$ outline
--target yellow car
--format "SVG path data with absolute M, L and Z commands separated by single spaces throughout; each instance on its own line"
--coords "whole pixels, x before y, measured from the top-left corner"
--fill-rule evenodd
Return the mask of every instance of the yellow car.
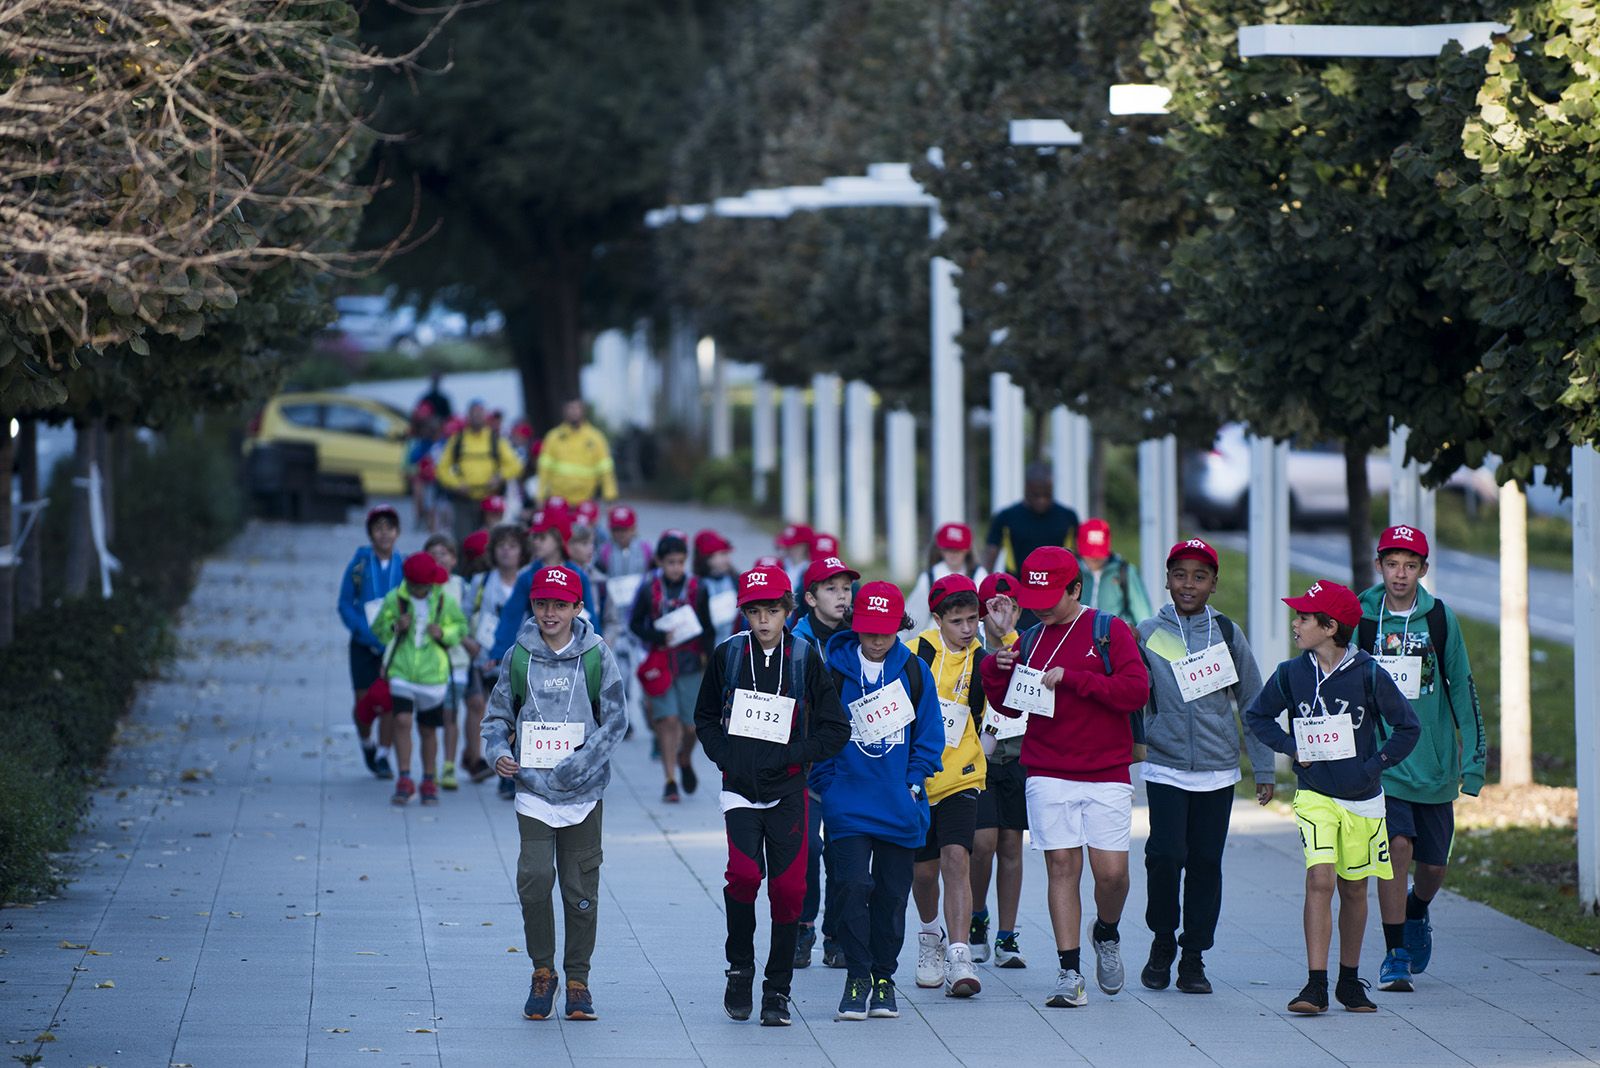
M 405 463 L 409 423 L 405 414 L 383 402 L 342 393 L 299 392 L 280 394 L 269 400 L 247 429 L 246 453 L 254 446 L 284 442 L 310 443 L 316 447 L 320 472 L 359 475 L 365 494 L 377 496 L 406 495 Z

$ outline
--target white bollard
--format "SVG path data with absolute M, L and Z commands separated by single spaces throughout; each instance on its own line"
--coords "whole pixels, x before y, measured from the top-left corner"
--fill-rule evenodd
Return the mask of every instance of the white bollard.
M 1026 394 L 1023 388 L 1013 383 L 1010 390 L 1009 422 L 1011 437 L 1008 446 L 1009 453 L 1014 459 L 1011 469 L 1010 493 L 1008 503 L 1021 499 L 1024 491 L 1027 456 L 1026 431 L 1027 415 Z
M 917 571 L 917 517 L 915 480 L 906 474 L 916 469 L 916 425 L 914 416 L 902 409 L 887 413 L 886 420 L 885 476 L 885 496 L 888 542 L 887 560 L 890 579 L 902 583 L 912 581 Z
M 1573 508 L 1574 656 L 1579 907 L 1585 914 L 1600 914 L 1600 452 L 1591 446 L 1573 450 Z
M 1090 509 L 1089 471 L 1092 451 L 1092 430 L 1089 420 L 1060 404 L 1050 412 L 1052 470 L 1055 499 L 1073 510 L 1082 519 L 1088 518 Z
M 762 379 L 756 383 L 754 389 L 752 419 L 752 456 L 753 498 L 758 503 L 765 503 L 769 494 L 768 481 L 777 464 L 777 421 L 775 408 L 774 385 Z
M 840 528 L 843 465 L 842 460 L 839 398 L 840 378 L 832 374 L 813 375 L 812 389 L 813 399 L 813 463 L 812 478 L 815 498 L 813 523 L 817 530 L 836 535 Z
M 1013 404 L 1011 376 L 1006 372 L 992 372 L 989 379 L 990 407 L 990 479 L 989 510 L 992 515 L 1017 500 L 1012 494 L 1013 471 L 1020 457 L 1012 455 Z
M 806 523 L 808 498 L 807 459 L 806 409 L 803 391 L 798 387 L 789 386 L 782 389 L 781 416 L 781 498 L 782 518 L 787 523 Z
M 958 292 L 955 282 L 955 264 L 941 256 L 932 258 L 930 270 L 931 346 L 931 437 L 937 437 L 939 447 L 930 449 L 932 489 L 930 518 L 935 527 L 946 522 L 967 520 L 964 489 L 967 419 L 964 400 L 962 358 L 956 340 L 963 325 Z M 932 236 L 936 237 L 943 227 L 936 211 L 932 213 Z
M 701 345 L 710 347 L 712 364 L 711 389 L 710 452 L 713 459 L 725 460 L 734 454 L 732 416 L 727 384 L 727 360 L 715 343 L 713 338 L 702 339 Z
M 862 382 L 852 381 L 845 386 L 844 415 L 844 434 L 846 446 L 845 511 L 845 546 L 849 559 L 859 566 L 877 558 L 877 533 L 875 527 L 875 416 L 871 388 Z
M 1250 440 L 1250 473 L 1247 579 L 1248 631 L 1262 677 L 1266 678 L 1289 653 L 1288 610 L 1279 599 L 1289 593 L 1289 498 L 1287 474 L 1288 445 L 1253 436 Z M 1279 774 L 1289 771 L 1289 758 L 1280 754 L 1274 765 Z M 1287 728 L 1284 718 L 1279 722 Z
M 1431 538 L 1437 539 L 1436 512 L 1436 492 L 1421 485 L 1420 466 L 1406 461 L 1405 451 L 1409 433 L 1408 428 L 1391 423 L 1389 450 L 1390 470 L 1389 525 L 1409 525 L 1421 529 Z M 1436 552 L 1430 560 L 1429 573 L 1421 582 L 1431 592 L 1436 590 L 1437 571 L 1439 563 Z
M 1154 608 L 1158 608 L 1169 600 L 1164 581 L 1166 553 L 1178 538 L 1177 450 L 1175 437 L 1169 436 L 1140 442 L 1138 446 L 1138 472 L 1140 503 L 1140 571 Z
M 1530 658 L 1529 638 L 1526 497 L 1516 481 L 1509 481 L 1500 487 L 1499 504 L 1500 561 L 1500 782 L 1504 785 L 1524 785 L 1532 782 Z

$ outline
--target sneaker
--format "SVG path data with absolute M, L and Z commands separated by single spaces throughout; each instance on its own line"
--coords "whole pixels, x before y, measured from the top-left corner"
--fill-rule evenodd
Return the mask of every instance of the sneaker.
M 472 782 L 476 784 L 484 782 L 495 774 L 492 766 L 482 757 L 473 762 L 463 761 L 462 766 L 468 773 Z
M 1370 983 L 1363 979 L 1340 979 L 1335 986 L 1335 996 L 1348 1012 L 1373 1013 L 1379 1010 L 1377 1005 L 1371 1000 L 1366 991 L 1370 988 Z
M 1158 938 L 1152 942 L 1148 960 L 1141 972 L 1141 982 L 1144 987 L 1153 990 L 1162 990 L 1167 988 L 1171 979 L 1171 967 L 1177 956 L 1178 949 L 1176 942 Z
M 944 969 L 945 973 L 944 993 L 947 997 L 958 998 L 970 997 L 980 992 L 981 986 L 969 946 L 957 944 L 950 947 Z
M 753 967 L 728 968 L 725 972 L 727 980 L 724 998 L 724 1009 L 728 1016 L 735 1021 L 744 1021 L 750 1018 L 753 1008 L 753 999 L 752 990 L 755 971 Z
M 446 762 L 443 767 L 437 783 L 441 789 L 453 791 L 458 789 L 457 771 L 455 763 Z
M 683 789 L 686 794 L 693 795 L 698 787 L 698 777 L 692 765 L 681 765 L 679 770 L 682 778 Z
M 376 776 L 378 771 L 377 749 L 375 744 L 368 745 L 364 744 L 360 747 L 367 770 Z
M 823 944 L 823 955 L 822 962 L 826 968 L 841 969 L 847 967 L 847 961 L 843 950 L 839 943 L 831 938 L 824 937 Z
M 1308 981 L 1301 991 L 1288 1005 L 1288 1011 L 1300 1014 L 1318 1014 L 1328 1011 L 1328 993 L 1327 982 L 1323 981 Z
M 816 931 L 814 925 L 803 924 L 798 927 L 796 946 L 793 961 L 793 967 L 797 969 L 808 968 L 812 962 L 812 954 L 816 941 Z
M 390 762 L 387 756 L 380 756 L 375 759 L 373 767 L 373 772 L 376 777 L 381 780 L 388 780 L 394 778 L 394 773 Z
M 534 973 L 531 981 L 530 992 L 524 1007 L 524 1015 L 527 1020 L 544 1020 L 552 1016 L 558 978 L 555 972 L 547 968 L 539 968 Z
M 868 997 L 871 984 L 868 979 L 847 979 L 843 996 L 835 1016 L 836 1021 L 862 1021 L 868 1019 Z
M 500 778 L 499 783 L 498 790 L 501 800 L 514 800 L 516 793 L 516 783 L 515 779 L 509 778 Z
M 1412 964 L 1409 952 L 1404 947 L 1398 947 L 1387 952 L 1380 968 L 1379 989 L 1388 992 L 1412 992 L 1414 989 Z
M 936 934 L 924 931 L 918 934 L 918 957 L 915 976 L 916 986 L 923 988 L 937 988 L 943 985 L 945 980 L 945 958 L 948 945 L 943 933 Z
M 1085 979 L 1077 969 L 1059 969 L 1055 987 L 1045 1001 L 1046 1007 L 1083 1007 L 1087 1002 Z
M 791 1025 L 791 1020 L 788 997 L 780 994 L 764 994 L 760 1017 L 760 1026 L 767 1027 L 786 1027 Z
M 988 940 L 989 924 L 987 917 L 981 918 L 976 916 L 972 919 L 969 929 L 969 936 L 968 943 L 970 947 L 972 961 L 976 964 L 986 963 L 990 958 L 991 952 Z
M 566 1019 L 570 1021 L 593 1021 L 598 1019 L 594 1009 L 592 995 L 586 984 L 569 980 L 567 984 L 566 1001 Z
M 1096 973 L 1098 986 L 1106 995 L 1115 995 L 1122 989 L 1125 981 L 1125 973 L 1120 954 L 1120 941 L 1098 941 L 1093 939 L 1093 930 L 1092 925 L 1089 932 L 1089 939 L 1092 943 L 1096 958 Z
M 896 1001 L 894 982 L 888 978 L 875 978 L 872 983 L 871 999 L 869 1016 L 873 1018 L 898 1018 L 899 1014 Z
M 665 786 L 662 799 L 664 803 L 678 803 L 680 800 L 679 788 L 675 781 L 669 781 Z
M 1205 973 L 1202 956 L 1198 953 L 1192 954 L 1185 953 L 1179 961 L 1178 966 L 1176 987 L 1180 992 L 1192 994 L 1211 994 L 1213 989 Z
M 1026 961 L 1020 952 L 1017 935 L 1014 933 L 1006 936 L 997 938 L 994 945 L 994 958 L 995 966 L 1001 968 L 1019 969 L 1026 968 Z
M 415 792 L 415 785 L 409 775 L 402 775 L 397 779 L 395 790 L 391 800 L 393 804 L 402 806 L 408 803 Z
M 439 800 L 439 789 L 435 779 L 425 777 L 422 782 L 420 792 L 420 802 L 427 805 L 438 804 Z
M 1410 969 L 1413 974 L 1420 974 L 1425 972 L 1431 960 L 1433 944 L 1431 922 L 1426 916 L 1418 920 L 1406 920 L 1404 926 L 1404 946 L 1410 956 Z

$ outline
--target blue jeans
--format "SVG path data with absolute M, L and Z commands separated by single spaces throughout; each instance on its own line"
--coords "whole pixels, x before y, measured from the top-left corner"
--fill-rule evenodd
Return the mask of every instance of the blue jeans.
M 847 974 L 850 979 L 893 978 L 904 941 L 907 904 L 913 876 L 913 849 L 863 834 L 829 840 L 827 848 L 832 868 L 829 896 L 830 907 L 838 897 L 837 936 L 847 960 Z

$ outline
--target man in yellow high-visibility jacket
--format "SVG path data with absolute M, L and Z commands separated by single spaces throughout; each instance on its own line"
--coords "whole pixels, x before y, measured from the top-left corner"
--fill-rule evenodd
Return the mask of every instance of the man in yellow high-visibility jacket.
M 603 433 L 587 421 L 584 402 L 575 399 L 566 403 L 563 410 L 564 422 L 544 436 L 537 467 L 540 499 L 561 496 L 572 502 L 596 499 L 615 500 L 618 495 L 613 461 L 607 440 Z
M 437 478 L 440 486 L 452 499 L 455 516 L 454 526 L 458 540 L 482 525 L 481 504 L 486 498 L 502 494 L 508 482 L 517 480 L 522 476 L 524 461 L 512 446 L 487 419 L 486 406 L 475 399 L 468 407 L 467 425 L 446 441 L 437 465 Z

